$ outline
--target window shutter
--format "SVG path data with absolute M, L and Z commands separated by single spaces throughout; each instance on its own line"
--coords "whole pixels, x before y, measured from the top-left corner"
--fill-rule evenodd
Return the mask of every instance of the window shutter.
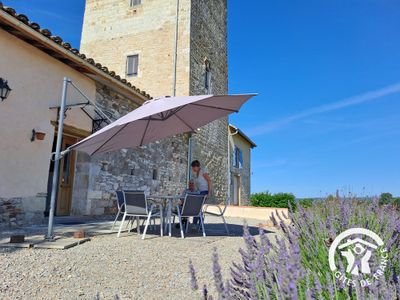
M 132 55 L 127 57 L 127 62 L 126 75 L 128 76 L 137 75 L 138 73 L 138 59 L 139 59 L 138 55 Z
M 241 149 L 238 149 L 239 159 L 239 168 L 242 169 L 243 167 L 243 154 Z
M 237 160 L 238 162 L 237 157 L 237 146 L 234 146 L 233 157 L 233 166 L 236 167 L 237 167 Z

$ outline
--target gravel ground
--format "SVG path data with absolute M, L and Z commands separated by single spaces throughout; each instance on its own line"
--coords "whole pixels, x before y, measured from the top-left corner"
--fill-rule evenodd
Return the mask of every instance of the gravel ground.
M 206 231 L 209 236 L 205 238 L 193 232 L 185 239 L 178 238 L 178 232 L 174 230 L 174 237 L 158 237 L 155 232 L 148 235 L 146 240 L 141 240 L 135 232 L 125 233 L 118 239 L 115 234 L 93 236 L 91 241 L 67 250 L 55 250 L 4 248 L 0 248 L 0 299 L 93 299 L 98 292 L 101 299 L 113 299 L 116 294 L 122 299 L 200 299 L 200 293 L 191 291 L 188 270 L 188 261 L 192 260 L 197 272 L 200 286 L 208 284 L 210 292 L 214 291 L 211 254 L 214 247 L 218 249 L 221 265 L 225 274 L 227 273 L 232 261 L 239 258 L 238 250 L 243 244 L 241 235 L 243 220 L 235 218 L 227 218 L 232 236 L 225 236 L 223 224 L 217 224 L 221 219 L 208 218 Z M 257 220 L 248 220 L 252 234 L 258 234 Z M 57 234 L 64 234 L 68 231 L 68 227 L 57 227 Z M 101 224 L 109 227 L 109 222 Z

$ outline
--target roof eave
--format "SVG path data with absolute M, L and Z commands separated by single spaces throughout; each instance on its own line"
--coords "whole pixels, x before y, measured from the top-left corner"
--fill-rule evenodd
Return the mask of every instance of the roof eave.
M 229 124 L 229 127 L 238 132 L 236 133 L 238 134 L 249 143 L 251 148 L 254 148 L 258 146 L 243 132 L 243 131 L 237 127 L 231 124 Z
M 94 60 L 89 58 L 88 59 L 82 54 L 75 54 L 70 49 L 66 49 L 62 44 L 59 44 L 43 34 L 44 33 L 39 32 L 2 9 L 0 5 L 0 28 L 27 42 L 45 52 L 52 52 L 53 55 L 46 53 L 54 58 L 66 64 L 84 74 L 99 83 L 104 84 L 134 101 L 139 105 L 150 99 L 151 97 L 143 92 L 139 91 L 128 83 L 123 83 L 118 75 L 113 72 L 107 73 L 104 70 L 102 64 L 95 64 Z

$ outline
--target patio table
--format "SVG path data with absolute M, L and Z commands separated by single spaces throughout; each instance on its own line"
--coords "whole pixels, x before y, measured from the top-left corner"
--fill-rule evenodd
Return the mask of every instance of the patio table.
M 172 235 L 171 224 L 172 214 L 172 210 L 174 202 L 183 198 L 182 195 L 158 195 L 156 196 L 149 196 L 148 199 L 160 205 L 160 209 L 162 206 L 163 210 L 163 216 L 165 213 L 166 217 L 166 218 L 162 217 L 162 224 L 160 224 L 160 226 L 164 226 L 164 219 L 166 219 L 168 227 L 169 234 L 170 238 Z

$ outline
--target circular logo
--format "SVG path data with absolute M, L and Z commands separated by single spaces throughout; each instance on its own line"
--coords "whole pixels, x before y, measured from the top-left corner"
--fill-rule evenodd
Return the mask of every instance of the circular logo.
M 348 285 L 355 285 L 357 280 L 360 282 L 361 286 L 369 286 L 373 280 L 377 280 L 383 275 L 388 263 L 388 256 L 387 249 L 383 247 L 384 243 L 380 237 L 376 233 L 364 228 L 351 228 L 338 235 L 334 240 L 329 250 L 329 265 L 336 278 Z M 338 268 L 335 261 L 335 254 L 338 253 L 345 258 L 346 263 L 345 268 L 345 272 L 341 272 Z M 379 263 L 373 264 L 378 266 L 375 270 L 371 270 L 370 263 L 373 253 L 375 258 L 379 260 Z M 363 239 L 359 237 L 363 235 Z

